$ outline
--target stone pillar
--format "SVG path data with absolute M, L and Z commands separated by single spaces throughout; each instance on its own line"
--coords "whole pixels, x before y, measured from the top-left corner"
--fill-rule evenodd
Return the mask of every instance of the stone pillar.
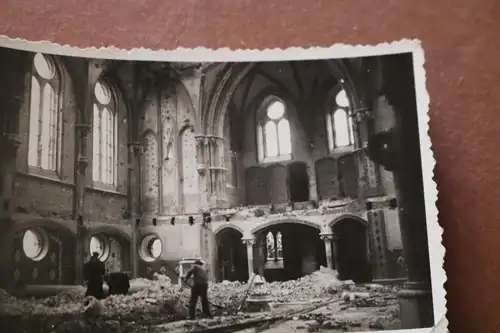
M 327 267 L 330 269 L 334 269 L 334 265 L 332 249 L 332 245 L 333 235 L 331 234 L 323 234 L 325 235 L 321 235 L 321 239 L 323 239 L 324 240 L 325 248 L 327 263 Z
M 309 200 L 314 201 L 318 201 L 318 192 L 317 188 L 316 171 L 314 163 L 310 163 L 312 164 L 307 164 L 307 171 L 309 179 L 309 191 L 310 195 L 309 196 Z
M 139 193 L 141 190 L 140 185 L 140 166 L 139 166 L 142 149 L 138 142 L 131 142 L 128 144 L 129 148 L 129 167 L 128 171 L 129 175 L 128 180 L 129 208 L 129 218 L 132 230 L 132 239 L 130 249 L 130 254 L 132 277 L 137 279 L 138 275 L 138 265 L 139 261 L 137 248 L 138 236 L 139 231 L 137 226 L 136 219 L 140 218 L 139 207 Z
M 75 194 L 73 216 L 79 226 L 77 227 L 75 259 L 75 268 L 76 284 L 83 284 L 83 272 L 85 244 L 84 243 L 84 205 L 85 187 L 87 183 L 87 170 L 90 162 L 88 149 L 89 137 L 91 129 L 93 106 L 93 97 L 94 87 L 104 67 L 103 61 L 89 61 L 87 69 L 86 82 L 84 86 L 82 108 L 75 126 L 76 131 L 76 167 L 77 171 L 75 181 Z
M 242 241 L 247 247 L 248 268 L 249 279 L 251 277 L 254 272 L 254 264 L 253 247 L 254 243 L 255 245 L 255 240 L 253 239 L 242 239 Z
M 258 256 L 259 260 L 258 273 L 260 276 L 264 277 L 264 267 L 266 260 L 265 248 L 266 246 L 265 237 L 266 236 L 262 235 L 259 237 L 258 250 Z
M 404 258 L 407 265 L 408 275 L 407 281 L 399 295 L 402 326 L 403 329 L 430 327 L 434 326 L 434 320 L 430 270 L 423 184 L 419 139 L 417 107 L 415 93 L 412 54 L 408 54 L 383 56 L 382 67 L 385 84 L 384 88 L 390 103 L 394 108 L 395 114 L 395 127 L 393 131 L 393 139 L 389 143 L 393 148 L 387 164 L 394 174 L 399 211 L 399 219 L 402 236 Z
M 26 75 L 30 73 L 34 54 L 23 51 L 3 48 L 0 51 L 0 150 L 1 154 L 0 163 L 0 248 L 1 252 L 0 259 L 0 288 L 8 290 L 12 286 L 13 280 L 13 269 L 12 265 L 13 251 L 13 229 L 14 223 L 12 216 L 15 195 L 14 188 L 18 152 L 21 142 L 19 135 L 19 126 L 21 106 L 25 92 Z
M 75 268 L 76 284 L 83 284 L 83 273 L 85 245 L 84 218 L 84 196 L 86 180 L 86 171 L 89 164 L 89 160 L 86 155 L 81 153 L 86 151 L 86 145 L 88 133 L 90 132 L 90 125 L 84 125 L 80 124 L 76 126 L 79 142 L 80 140 L 80 153 L 78 154 L 77 163 L 76 185 L 75 200 L 74 217 L 77 222 L 75 252 Z
M 204 210 L 208 208 L 208 185 L 208 174 L 207 169 L 209 164 L 206 159 L 207 152 L 206 137 L 203 135 L 197 135 L 195 136 L 197 147 L 197 163 L 198 179 L 200 198 L 200 209 Z
M 0 247 L 2 254 L 0 257 L 0 288 L 9 290 L 12 285 L 12 265 L 13 239 L 13 222 L 11 214 L 14 207 L 12 203 L 14 195 L 14 182 L 16 167 L 17 152 L 20 145 L 20 141 L 16 135 L 2 134 L 0 137 L 0 150 L 2 153 L 2 157 L 0 160 L 0 194 L 1 200 L 0 233 Z
M 338 241 L 338 236 L 334 235 L 332 235 L 332 239 L 333 253 L 333 260 L 334 268 L 340 275 L 339 268 L 339 260 Z

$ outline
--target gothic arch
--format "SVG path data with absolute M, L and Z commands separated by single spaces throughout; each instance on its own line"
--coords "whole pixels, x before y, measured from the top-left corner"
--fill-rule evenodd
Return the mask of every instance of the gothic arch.
M 227 223 L 217 227 L 213 232 L 214 237 L 218 235 L 218 234 L 226 229 L 232 229 L 238 231 L 240 234 L 241 232 L 242 238 L 244 235 L 244 230 L 240 227 L 236 225 L 231 223 Z
M 342 215 L 337 217 L 332 220 L 328 225 L 330 228 L 334 228 L 336 224 L 337 224 L 342 221 L 347 219 L 354 220 L 355 220 L 361 223 L 366 227 L 368 227 L 368 222 L 364 219 L 356 215 L 352 214 L 344 214 Z
M 254 234 L 268 227 L 281 224 L 288 223 L 292 223 L 301 224 L 312 227 L 318 230 L 319 233 L 322 230 L 321 225 L 309 221 L 298 219 L 290 218 L 286 218 L 284 219 L 274 220 L 268 221 L 256 227 L 251 230 L 251 234 Z
M 213 91 L 207 112 L 203 120 L 204 133 L 208 134 L 213 133 L 214 135 L 221 136 L 223 135 L 224 116 L 228 108 L 228 104 L 231 99 L 233 94 L 240 83 L 250 71 L 258 63 L 250 63 L 241 68 L 241 64 L 228 65 L 228 67 L 222 71 L 222 77 Z M 345 64 L 343 60 L 328 60 L 327 63 L 332 74 L 341 84 L 341 85 L 352 98 L 352 108 L 358 108 L 363 106 L 367 103 L 361 100 L 361 96 L 358 92 L 358 82 L 355 82 L 350 70 Z
M 189 91 L 186 87 L 184 83 L 182 81 L 178 81 L 177 83 L 179 88 L 179 96 L 185 104 L 188 110 L 188 114 L 191 116 L 185 120 L 189 121 L 188 122 L 184 127 L 188 126 L 192 126 L 194 130 L 195 129 L 200 126 L 199 125 L 199 120 L 198 122 L 199 116 L 196 109 L 198 109 L 194 104 L 193 99 Z M 182 128 L 179 132 L 180 133 L 182 132 Z

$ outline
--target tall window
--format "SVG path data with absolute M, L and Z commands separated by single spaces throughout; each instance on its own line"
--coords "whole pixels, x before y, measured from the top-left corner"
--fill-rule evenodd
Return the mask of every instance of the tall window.
M 257 130 L 259 157 L 259 161 L 263 162 L 270 161 L 291 159 L 291 140 L 290 125 L 286 113 L 286 107 L 284 103 L 278 100 L 273 100 L 272 102 L 267 104 L 266 107 L 260 115 Z
M 54 63 L 50 58 L 39 53 L 34 56 L 30 96 L 30 116 L 28 164 L 33 167 L 51 171 L 56 171 L 60 168 L 61 160 L 62 130 L 62 109 L 59 102 L 60 76 Z
M 116 185 L 117 179 L 117 131 L 117 117 L 114 108 L 114 100 L 110 89 L 105 83 L 98 81 L 95 86 L 94 93 L 93 118 L 93 181 L 113 186 Z
M 280 260 L 283 259 L 282 235 L 280 231 L 274 233 L 270 231 L 269 231 L 266 236 L 266 248 L 267 256 L 266 256 L 268 261 L 276 260 Z
M 352 118 L 350 117 L 349 106 L 349 102 L 345 90 L 340 90 L 331 104 L 327 113 L 327 129 L 329 150 L 332 151 L 338 148 L 348 147 L 354 145 L 354 138 Z

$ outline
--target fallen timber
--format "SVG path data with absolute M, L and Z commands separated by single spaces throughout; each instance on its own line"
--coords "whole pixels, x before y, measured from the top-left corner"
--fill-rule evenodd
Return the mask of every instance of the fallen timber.
M 257 318 L 254 318 L 237 323 L 207 327 L 202 327 L 198 329 L 190 330 L 187 332 L 194 333 L 208 333 L 217 332 L 226 333 L 235 332 L 250 328 L 255 327 L 255 332 L 262 332 L 276 325 L 279 325 L 287 321 L 292 320 L 295 316 L 310 312 L 328 305 L 337 301 L 342 301 L 336 297 L 319 303 L 286 313 Z M 200 323 L 196 325 L 202 326 Z

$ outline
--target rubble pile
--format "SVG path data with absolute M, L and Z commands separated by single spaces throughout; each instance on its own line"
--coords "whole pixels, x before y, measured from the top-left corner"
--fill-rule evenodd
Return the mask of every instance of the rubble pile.
M 349 289 L 355 284 L 351 281 L 340 281 L 337 277 L 337 272 L 333 270 L 324 267 L 320 267 L 320 270 L 296 280 L 292 280 L 283 282 L 273 282 L 268 284 L 267 288 L 271 291 L 271 295 L 275 298 L 276 302 L 292 302 L 309 301 L 320 298 L 329 297 L 341 290 Z
M 38 321 L 60 323 L 58 327 L 69 327 L 67 325 L 86 326 L 85 322 L 90 321 L 95 325 L 99 325 L 111 332 L 115 330 L 116 323 L 127 326 L 153 325 L 183 319 L 187 314 L 190 295 L 190 288 L 181 288 L 176 284 L 172 284 L 167 276 L 156 276 L 155 280 L 139 279 L 133 280 L 130 284 L 141 285 L 145 288 L 130 295 L 112 295 L 100 301 L 90 297 L 85 297 L 85 287 L 80 287 L 43 299 L 18 299 L 0 289 L 0 313 L 12 319 L 12 325 L 19 321 L 34 322 Z M 395 288 L 373 285 L 357 286 L 351 281 L 339 281 L 336 271 L 321 267 L 319 271 L 296 280 L 258 284 L 251 291 L 251 295 L 270 295 L 275 303 L 305 302 L 336 297 L 350 308 L 377 307 L 396 302 Z M 209 299 L 213 314 L 217 316 L 230 316 L 236 318 L 248 289 L 248 283 L 223 281 L 209 284 Z M 343 327 L 357 325 L 350 323 L 341 323 L 331 318 L 317 321 L 321 322 L 321 326 Z M 67 331 L 79 332 L 76 327 Z M 201 301 L 197 305 L 201 313 Z M 100 320 L 89 320 L 95 318 Z

